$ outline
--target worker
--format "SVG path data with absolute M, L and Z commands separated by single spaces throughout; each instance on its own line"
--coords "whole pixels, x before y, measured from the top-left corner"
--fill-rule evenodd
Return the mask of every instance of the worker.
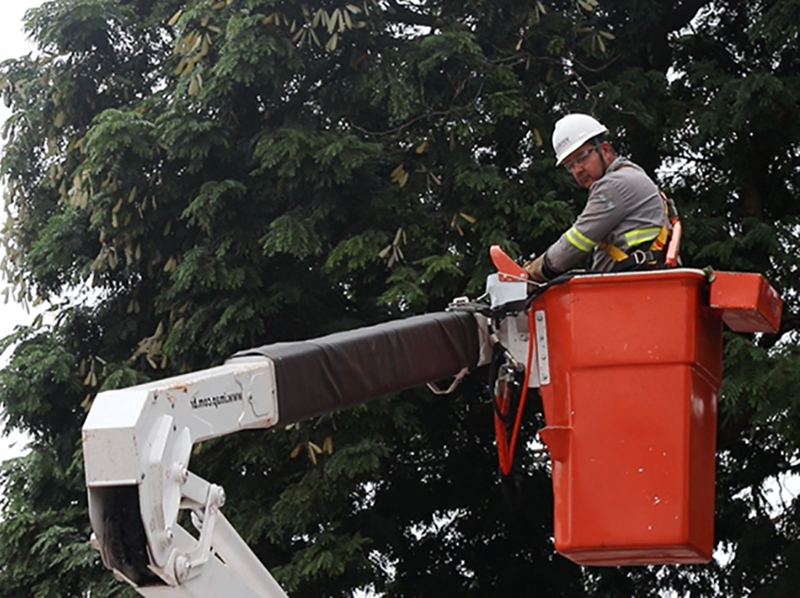
M 673 204 L 661 193 L 656 185 L 641 167 L 624 157 L 618 156 L 606 137 L 609 129 L 589 115 L 576 113 L 565 116 L 556 123 L 552 139 L 557 165 L 563 165 L 578 184 L 589 191 L 587 203 L 572 227 L 542 254 L 523 266 L 533 281 L 546 282 L 576 266 L 592 253 L 592 271 L 613 272 L 664 267 L 664 253 L 671 227 L 671 218 L 676 217 Z

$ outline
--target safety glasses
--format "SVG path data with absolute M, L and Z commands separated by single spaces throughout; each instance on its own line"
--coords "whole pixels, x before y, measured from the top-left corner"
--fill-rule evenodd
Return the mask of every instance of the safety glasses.
M 572 172 L 575 168 L 584 164 L 591 154 L 592 152 L 596 151 L 596 147 L 592 146 L 584 150 L 576 155 L 572 158 L 564 162 L 563 165 L 567 171 Z

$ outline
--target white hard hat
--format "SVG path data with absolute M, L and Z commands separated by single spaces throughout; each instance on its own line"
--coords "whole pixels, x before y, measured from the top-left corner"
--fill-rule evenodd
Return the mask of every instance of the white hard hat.
M 590 139 L 602 134 L 608 133 L 608 129 L 601 123 L 594 118 L 586 114 L 574 113 L 561 118 L 555 125 L 552 140 L 553 148 L 555 152 L 557 161 L 556 165 L 560 165 L 564 159 Z

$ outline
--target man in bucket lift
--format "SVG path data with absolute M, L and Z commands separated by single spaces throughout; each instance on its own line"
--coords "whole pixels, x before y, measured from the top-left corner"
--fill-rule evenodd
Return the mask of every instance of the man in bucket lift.
M 589 196 L 585 207 L 572 227 L 542 254 L 523 266 L 533 281 L 546 282 L 575 266 L 592 252 L 592 270 L 602 272 L 614 272 L 665 267 L 666 245 L 677 216 L 674 205 L 658 188 L 641 167 L 626 158 L 618 156 L 605 137 L 609 129 L 589 115 L 576 113 L 565 116 L 556 123 L 552 141 L 558 165 L 562 165 L 570 172 L 577 183 L 589 191 Z

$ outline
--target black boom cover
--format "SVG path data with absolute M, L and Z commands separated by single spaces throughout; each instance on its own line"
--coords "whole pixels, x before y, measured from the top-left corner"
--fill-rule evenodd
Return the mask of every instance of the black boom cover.
M 287 424 L 362 403 L 382 395 L 456 375 L 465 367 L 472 369 L 477 364 L 480 350 L 477 320 L 470 312 L 442 312 L 417 316 L 304 341 L 280 343 L 238 352 L 234 357 L 262 355 L 272 360 L 275 366 L 280 423 Z

